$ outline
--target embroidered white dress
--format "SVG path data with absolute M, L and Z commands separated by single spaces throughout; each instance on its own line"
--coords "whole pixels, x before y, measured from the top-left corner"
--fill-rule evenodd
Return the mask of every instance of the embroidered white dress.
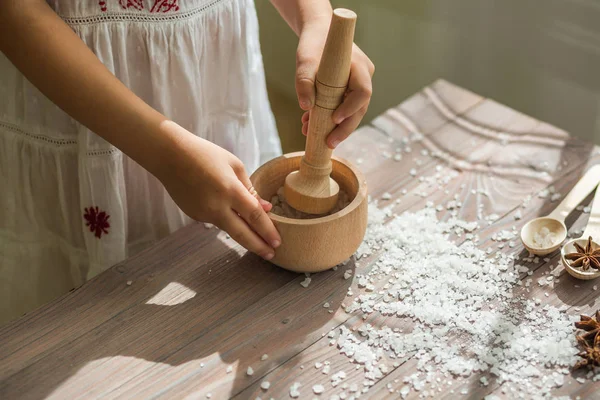
M 20 315 L 72 289 L 95 275 L 192 221 L 179 210 L 159 181 L 114 147 L 64 113 L 42 94 L 0 52 L 0 323 Z M 255 9 L 252 0 L 47 0 L 49 4 L 122 82 L 150 105 L 188 130 L 225 148 L 240 158 L 250 173 L 265 161 L 282 153 L 266 91 Z

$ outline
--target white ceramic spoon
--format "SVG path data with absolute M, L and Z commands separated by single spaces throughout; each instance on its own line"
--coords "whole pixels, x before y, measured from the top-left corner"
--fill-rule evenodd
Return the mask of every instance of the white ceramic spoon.
M 591 247 L 592 252 L 600 247 L 598 243 L 600 236 L 600 186 L 596 191 L 587 225 L 581 237 L 569 241 L 561 248 L 561 258 L 565 268 L 569 274 L 579 279 L 586 280 L 594 279 L 600 276 L 600 269 L 596 269 L 592 267 L 585 271 L 582 268 L 570 266 L 573 260 L 567 260 L 565 256 L 570 253 L 578 252 L 574 244 L 576 243 L 580 246 L 585 249 L 588 243 L 588 238 L 592 236 Z
M 564 222 L 566 218 L 596 187 L 600 181 L 600 165 L 595 165 L 589 169 L 551 214 L 547 216 L 533 219 L 523 226 L 521 233 L 521 239 L 526 249 L 531 253 L 540 256 L 546 255 L 558 249 L 566 238 L 567 234 L 567 229 Z M 544 228 L 546 228 L 553 233 L 552 244 L 548 246 L 542 247 L 535 243 L 534 236 Z

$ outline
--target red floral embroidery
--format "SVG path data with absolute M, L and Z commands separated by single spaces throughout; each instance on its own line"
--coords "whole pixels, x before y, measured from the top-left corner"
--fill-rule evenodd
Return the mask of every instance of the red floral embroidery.
M 111 217 L 104 211 L 99 211 L 99 207 L 94 207 L 84 208 L 84 217 L 86 221 L 86 226 L 89 226 L 90 232 L 94 232 L 97 238 L 101 238 L 102 234 L 109 234 L 108 229 L 110 226 L 108 219 Z
M 154 4 L 151 9 L 150 11 L 153 12 L 159 12 L 178 11 L 179 9 L 178 3 L 177 5 L 178 0 L 155 0 Z
M 130 8 L 134 8 L 138 10 L 142 10 L 144 9 L 143 0 L 119 0 L 120 6 L 124 9 Z
M 150 12 L 161 12 L 165 13 L 171 11 L 179 11 L 178 0 L 154 0 L 153 6 L 151 7 Z M 118 0 L 120 5 L 122 9 L 127 9 L 132 8 L 140 11 L 144 9 L 144 0 Z M 98 3 L 102 12 L 107 12 L 107 0 L 98 0 Z

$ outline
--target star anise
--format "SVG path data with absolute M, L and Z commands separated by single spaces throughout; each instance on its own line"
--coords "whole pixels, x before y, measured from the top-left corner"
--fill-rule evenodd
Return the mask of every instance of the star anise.
M 583 337 L 579 336 L 577 338 L 578 343 L 583 347 L 583 351 L 577 354 L 583 359 L 577 362 L 574 367 L 576 369 L 581 368 L 586 366 L 590 368 L 600 367 L 600 335 L 597 335 L 593 345 L 590 345 Z
M 600 309 L 595 313 L 595 317 L 592 317 L 584 315 L 580 315 L 580 321 L 575 323 L 575 327 L 582 330 L 587 331 L 580 336 L 590 344 L 593 344 L 597 337 L 600 337 Z
M 565 257 L 566 259 L 571 260 L 570 267 L 581 267 L 583 271 L 587 271 L 591 267 L 600 270 L 600 248 L 593 250 L 592 245 L 592 237 L 590 236 L 587 243 L 586 247 L 584 248 L 578 244 L 579 243 L 574 242 L 577 252 L 566 254 Z

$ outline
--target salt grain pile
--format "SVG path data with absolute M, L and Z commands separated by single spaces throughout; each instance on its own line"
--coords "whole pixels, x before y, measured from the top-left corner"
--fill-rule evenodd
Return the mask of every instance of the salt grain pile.
M 308 214 L 297 210 L 288 205 L 285 199 L 283 186 L 277 192 L 277 194 L 272 197 L 271 202 L 273 206 L 272 213 L 278 215 L 290 218 L 299 219 L 310 219 L 317 218 L 334 214 L 338 212 L 350 204 L 351 200 L 346 192 L 340 189 L 337 202 L 334 208 L 325 214 L 319 215 Z
M 504 383 L 503 391 L 510 398 L 550 398 L 552 388 L 560 387 L 577 358 L 573 322 L 578 319 L 550 305 L 540 305 L 533 301 L 513 294 L 513 288 L 521 284 L 519 275 L 524 270 L 513 257 L 497 251 L 490 254 L 476 247 L 477 236 L 473 234 L 476 224 L 454 219 L 444 222 L 438 221 L 434 209 L 430 207 L 416 213 L 405 213 L 384 224 L 391 211 L 378 209 L 375 205 L 369 205 L 370 220 L 365 240 L 356 255 L 359 260 L 377 252 L 377 260 L 372 268 L 363 270 L 359 267 L 354 281 L 365 291 L 344 308 L 349 313 L 363 312 L 366 319 L 372 312 L 387 316 L 383 326 L 365 323 L 354 332 L 343 325 L 329 334 L 340 352 L 363 368 L 366 378 L 361 389 L 368 398 L 368 388 L 392 369 L 412 357 L 418 361 L 418 372 L 388 387 L 395 397 L 405 397 L 412 391 L 418 391 L 421 397 L 434 396 L 455 378 L 463 379 L 475 373 L 486 375 L 480 383 L 486 385 L 494 379 L 498 384 Z M 468 395 L 466 389 L 454 395 Z M 451 233 L 463 239 L 451 239 Z M 402 331 L 392 326 L 404 326 Z

